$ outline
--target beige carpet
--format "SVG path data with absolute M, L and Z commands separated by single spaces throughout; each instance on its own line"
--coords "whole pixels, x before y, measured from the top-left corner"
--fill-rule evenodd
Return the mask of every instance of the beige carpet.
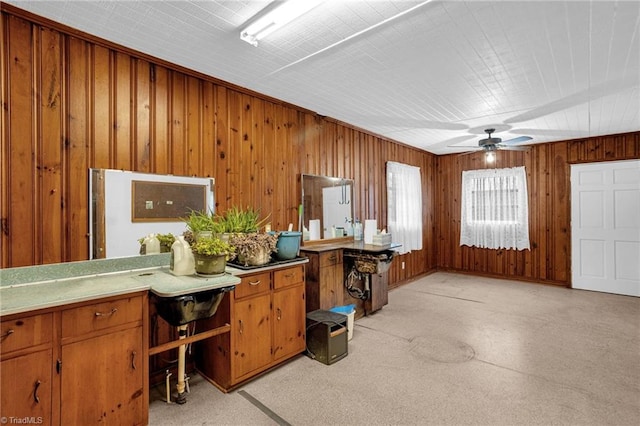
M 224 394 L 198 376 L 193 378 L 187 404 L 181 405 L 163 403 L 164 388 L 151 391 L 150 425 L 535 425 L 638 425 L 640 417 L 640 299 L 518 282 L 444 273 L 435 273 L 390 292 L 388 305 L 375 314 L 357 320 L 347 357 L 330 366 L 302 356 L 228 394 Z

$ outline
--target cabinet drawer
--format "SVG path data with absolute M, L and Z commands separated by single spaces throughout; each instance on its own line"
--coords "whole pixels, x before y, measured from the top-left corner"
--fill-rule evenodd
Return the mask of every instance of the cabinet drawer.
M 291 268 L 283 269 L 274 271 L 274 289 L 277 289 L 304 282 L 304 267 L 301 265 Z
M 326 267 L 335 265 L 343 263 L 343 250 L 334 250 L 331 251 L 320 253 L 320 267 Z
M 3 354 L 16 350 L 51 342 L 52 340 L 53 316 L 51 313 L 21 318 L 14 320 L 3 321 L 1 324 L 0 343 Z
M 125 298 L 107 302 L 97 303 L 66 310 L 62 311 L 62 336 L 63 338 L 76 336 L 128 323 L 142 320 L 142 314 L 143 310 L 142 301 L 142 296 L 134 296 L 136 297 Z
M 241 278 L 241 283 L 235 287 L 234 294 L 235 299 L 239 299 L 250 296 L 270 291 L 271 287 L 271 276 L 269 271 L 264 273 L 247 276 Z

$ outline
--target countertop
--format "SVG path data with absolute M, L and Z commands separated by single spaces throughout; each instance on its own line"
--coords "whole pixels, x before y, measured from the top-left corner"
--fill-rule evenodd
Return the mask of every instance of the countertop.
M 0 269 L 0 315 L 4 316 L 80 302 L 144 291 L 151 291 L 160 296 L 169 296 L 192 293 L 236 285 L 241 282 L 240 277 L 254 272 L 287 267 L 308 262 L 306 258 L 284 264 L 263 267 L 252 270 L 242 270 L 228 266 L 225 275 L 218 277 L 206 278 L 195 276 L 174 276 L 168 269 L 169 255 L 152 255 L 131 258 L 95 260 L 52 265 L 42 265 L 18 268 Z
M 359 251 L 362 252 L 373 253 L 373 254 L 391 250 L 400 246 L 400 244 L 389 244 L 381 246 L 380 245 L 366 244 L 362 241 L 355 241 L 352 239 L 342 239 L 338 241 L 329 240 L 326 242 L 319 243 L 313 242 L 309 245 L 304 245 L 299 249 L 302 251 L 314 252 L 319 253 L 327 251 L 339 249 Z

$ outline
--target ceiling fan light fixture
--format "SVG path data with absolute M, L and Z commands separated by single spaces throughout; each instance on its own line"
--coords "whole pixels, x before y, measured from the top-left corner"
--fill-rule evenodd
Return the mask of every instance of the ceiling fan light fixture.
M 306 13 L 320 4 L 323 0 L 289 0 L 284 2 L 261 17 L 241 31 L 240 38 L 244 41 L 256 47 L 258 46 L 258 41 L 280 28 Z
M 485 153 L 485 160 L 488 164 L 492 164 L 495 162 L 496 156 L 494 152 L 493 151 L 489 151 Z

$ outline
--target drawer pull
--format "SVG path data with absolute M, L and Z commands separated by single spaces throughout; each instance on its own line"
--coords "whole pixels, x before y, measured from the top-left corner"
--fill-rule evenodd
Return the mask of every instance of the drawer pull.
M 334 261 L 336 261 L 337 257 L 335 254 L 331 256 L 328 259 L 333 262 Z
M 289 273 L 284 275 L 285 278 L 289 278 L 294 277 L 294 274 L 293 273 Z
M 137 351 L 132 351 L 131 358 L 131 365 L 133 370 L 136 370 L 137 368 L 135 362 L 137 353 L 135 352 Z
M 40 384 L 41 386 L 41 381 L 37 380 L 35 384 L 34 389 L 33 396 L 35 403 L 39 403 L 40 401 L 39 397 L 37 394 Z
M 1 336 L 2 340 L 3 339 L 9 336 L 15 332 L 15 330 L 13 329 L 8 329 L 6 333 Z
M 118 309 L 117 308 L 113 308 L 110 312 L 104 313 L 99 312 L 95 312 L 95 316 L 98 317 L 102 317 L 111 316 L 116 313 Z
M 256 286 L 260 284 L 261 282 L 261 280 L 256 280 L 258 281 L 249 281 L 249 284 L 252 286 Z

